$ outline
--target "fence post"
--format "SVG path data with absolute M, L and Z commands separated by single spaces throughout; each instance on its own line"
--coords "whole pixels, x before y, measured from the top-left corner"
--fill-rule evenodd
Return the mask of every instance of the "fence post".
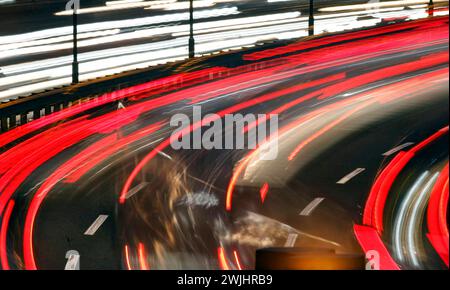
M 78 52 L 77 34 L 78 16 L 79 0 L 74 0 L 73 3 L 73 12 L 72 16 L 73 20 L 73 53 L 72 74 L 72 83 L 76 85 L 79 81 L 79 73 Z
M 194 6 L 193 0 L 190 0 L 189 14 L 190 16 L 190 27 L 189 46 L 189 58 L 193 58 L 195 55 L 195 48 L 194 29 Z
M 314 0 L 310 0 L 309 3 L 309 24 L 308 28 L 309 36 L 313 36 L 314 34 Z
M 434 16 L 434 4 L 433 0 L 430 0 L 428 6 L 428 14 L 430 17 Z

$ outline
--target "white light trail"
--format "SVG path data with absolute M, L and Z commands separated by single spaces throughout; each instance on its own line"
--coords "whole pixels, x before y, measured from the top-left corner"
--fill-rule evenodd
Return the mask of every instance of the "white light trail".
M 123 1 L 115 3 L 107 2 L 105 6 L 93 7 L 77 9 L 77 14 L 89 14 L 105 12 L 113 11 L 130 9 L 143 8 L 154 5 L 167 5 L 174 4 L 177 0 L 169 0 L 165 1 L 144 1 L 146 2 L 140 1 Z M 56 16 L 69 16 L 73 14 L 73 10 L 66 10 L 55 13 Z
M 421 174 L 407 193 L 400 207 L 398 212 L 397 217 L 394 222 L 393 241 L 394 251 L 398 261 L 403 262 L 405 261 L 402 243 L 402 232 L 405 221 L 407 215 L 407 211 L 408 207 L 411 203 L 416 193 L 421 186 L 429 175 L 429 171 L 425 171 L 425 172 Z
M 407 251 L 412 263 L 416 267 L 420 267 L 418 256 L 419 252 L 417 244 L 415 239 L 421 231 L 420 229 L 424 211 L 426 207 L 426 204 L 430 194 L 432 187 L 435 183 L 439 176 L 439 171 L 430 178 L 422 190 L 419 194 L 414 204 L 410 205 L 412 208 L 407 227 Z
M 189 20 L 189 13 L 185 12 L 177 13 L 172 14 L 146 17 L 142 18 L 123 20 L 98 22 L 94 23 L 78 25 L 78 29 L 79 33 L 92 32 L 102 30 L 119 29 L 153 25 L 175 22 Z M 72 26 L 66 26 L 64 27 L 48 29 L 22 34 L 9 36 L 0 36 L 0 44 L 4 44 L 16 42 L 21 42 L 64 35 L 71 35 L 73 31 Z M 240 14 L 236 6 L 227 8 L 214 9 L 198 11 L 194 12 L 195 19 L 204 19 L 222 16 L 228 16 Z

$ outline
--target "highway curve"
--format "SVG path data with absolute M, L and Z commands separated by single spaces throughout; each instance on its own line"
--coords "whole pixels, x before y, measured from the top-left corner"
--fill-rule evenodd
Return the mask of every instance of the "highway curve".
M 2 269 L 62 269 L 76 265 L 83 269 L 253 269 L 255 249 L 274 246 L 319 247 L 333 248 L 340 252 L 378 251 L 381 269 L 448 269 L 448 178 L 449 60 L 448 17 L 439 17 L 301 41 L 269 49 L 239 54 L 241 64 L 215 66 L 213 60 L 207 66 L 111 93 L 73 106 L 0 135 L 0 256 Z M 250 150 L 175 150 L 170 145 L 170 135 L 176 129 L 168 124 L 172 116 L 181 112 L 191 117 L 194 106 L 200 106 L 203 114 L 215 113 L 217 119 L 229 114 L 278 114 L 279 126 L 277 133 L 278 157 L 274 160 L 259 160 L 263 146 Z M 194 123 L 185 133 L 201 129 Z

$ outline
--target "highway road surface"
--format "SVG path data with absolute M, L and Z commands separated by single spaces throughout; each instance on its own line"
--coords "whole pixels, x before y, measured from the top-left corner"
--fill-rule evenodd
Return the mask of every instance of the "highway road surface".
M 368 252 L 375 260 L 373 267 L 383 269 L 448 269 L 448 228 L 449 46 L 448 15 L 292 43 L 270 49 L 238 54 L 241 63 L 230 61 L 219 66 L 203 64 L 195 69 L 102 96 L 39 119 L 0 135 L 0 256 L 2 269 L 253 269 L 256 249 L 268 247 L 298 247 L 331 248 L 344 253 Z M 261 114 L 278 120 L 278 130 L 252 149 L 175 149 L 170 135 L 178 128 L 170 125 L 173 115 L 182 114 L 191 117 L 197 107 L 210 122 L 195 121 L 179 133 L 180 138 L 211 130 L 223 137 L 237 129 L 210 126 L 230 114 Z M 277 158 L 261 158 L 273 144 L 277 144 Z M 240 131 L 249 133 L 260 124 L 253 119 Z

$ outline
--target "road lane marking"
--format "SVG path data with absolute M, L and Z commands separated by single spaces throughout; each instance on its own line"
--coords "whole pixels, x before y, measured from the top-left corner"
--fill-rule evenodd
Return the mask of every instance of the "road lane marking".
M 382 154 L 384 156 L 389 156 L 394 154 L 405 148 L 410 146 L 414 144 L 413 142 L 409 142 L 404 144 L 403 144 L 392 149 Z
M 85 235 L 89 235 L 91 236 L 95 234 L 100 227 L 106 220 L 108 217 L 108 215 L 99 215 L 98 217 L 86 231 L 84 234 Z
M 316 198 L 308 204 L 301 212 L 300 215 L 303 216 L 309 216 L 325 198 Z
M 150 183 L 147 182 L 143 182 L 133 188 L 127 193 L 125 198 L 128 199 L 135 195 L 136 194 L 146 186 Z
M 296 241 L 298 237 L 298 234 L 292 233 L 290 234 L 289 234 L 286 242 L 285 247 L 289 247 L 291 248 L 295 246 Z
M 158 155 L 159 154 L 164 157 L 165 157 L 170 160 L 173 160 L 173 158 L 167 154 L 161 151 L 158 151 Z
M 65 270 L 80 270 L 80 256 L 79 252 L 74 250 L 71 250 L 66 253 L 66 256 L 67 262 L 64 269 Z
M 125 107 L 121 101 L 119 101 L 118 104 L 118 110 L 125 109 Z
M 345 176 L 340 180 L 336 183 L 339 184 L 345 184 L 355 177 L 359 174 L 365 171 L 367 169 L 363 168 L 357 168 L 357 169 Z

